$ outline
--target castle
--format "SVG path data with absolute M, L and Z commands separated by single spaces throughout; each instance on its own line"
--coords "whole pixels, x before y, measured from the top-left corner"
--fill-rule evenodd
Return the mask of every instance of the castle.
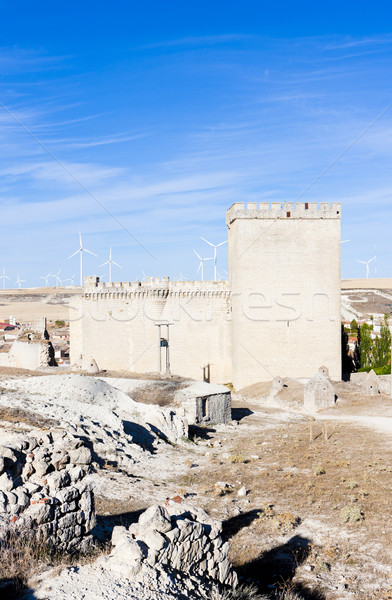
M 321 365 L 327 366 L 332 379 L 341 379 L 340 298 L 340 204 L 294 203 L 235 203 L 227 210 L 229 273 L 228 281 L 171 281 L 167 278 L 150 279 L 145 282 L 101 283 L 97 277 L 86 277 L 83 295 L 74 299 L 70 314 L 71 340 L 71 364 L 86 369 L 94 358 L 101 369 L 141 373 L 170 371 L 174 375 L 220 383 L 232 382 L 235 389 L 278 377 L 311 378 Z

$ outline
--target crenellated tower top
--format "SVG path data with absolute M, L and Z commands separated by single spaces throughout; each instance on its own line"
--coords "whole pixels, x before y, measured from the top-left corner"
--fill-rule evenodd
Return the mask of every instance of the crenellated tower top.
M 236 219 L 335 219 L 341 219 L 341 203 L 320 203 L 320 205 L 316 202 L 303 203 L 283 202 L 274 202 L 270 203 L 266 202 L 248 202 L 246 207 L 244 203 L 235 203 L 226 211 L 226 223 L 229 227 Z

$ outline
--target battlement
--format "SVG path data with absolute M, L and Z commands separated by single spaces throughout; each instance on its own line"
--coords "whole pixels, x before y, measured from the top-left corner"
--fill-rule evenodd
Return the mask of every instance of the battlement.
M 253 202 L 246 205 L 243 203 L 235 203 L 226 211 L 226 223 L 229 227 L 236 219 L 335 219 L 341 219 L 341 203 L 320 203 L 320 205 L 316 202 L 303 203 L 283 202 L 274 202 L 270 203 L 266 202 Z
M 107 297 L 111 298 L 143 296 L 144 297 L 158 297 L 162 298 L 172 295 L 184 296 L 195 295 L 199 296 L 204 295 L 230 295 L 230 288 L 227 281 L 171 281 L 169 277 L 147 277 L 145 281 L 127 282 L 101 282 L 97 276 L 86 276 L 84 283 L 84 297 Z

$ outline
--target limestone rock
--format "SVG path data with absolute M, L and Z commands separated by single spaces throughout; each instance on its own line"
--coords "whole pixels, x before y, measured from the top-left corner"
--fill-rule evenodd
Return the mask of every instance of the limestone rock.
M 240 497 L 245 497 L 247 495 L 247 491 L 245 486 L 243 486 L 238 490 L 237 495 Z
M 169 531 L 172 527 L 171 521 L 168 513 L 165 507 L 157 505 L 148 508 L 145 512 L 140 515 L 138 523 L 139 527 L 139 531 L 150 530 L 152 529 L 156 531 L 161 533 L 165 533 Z

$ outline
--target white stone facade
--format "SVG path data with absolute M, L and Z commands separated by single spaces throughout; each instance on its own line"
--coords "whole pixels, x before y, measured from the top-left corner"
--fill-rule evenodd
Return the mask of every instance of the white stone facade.
M 166 341 L 167 327 L 159 324 L 170 323 L 168 346 L 171 373 L 200 380 L 208 374 L 212 383 L 233 383 L 236 390 L 263 380 L 271 380 L 278 375 L 284 377 L 311 377 L 322 363 L 328 367 L 332 379 L 341 379 L 340 302 L 340 204 L 296 204 L 247 204 L 236 203 L 227 212 L 226 220 L 229 231 L 229 282 L 172 282 L 167 278 L 130 283 L 101 283 L 94 277 L 87 277 L 83 296 L 75 298 L 70 314 L 71 330 L 71 363 L 85 370 L 93 358 L 101 369 L 135 372 L 158 372 L 165 372 L 167 347 L 159 345 L 158 330 Z

